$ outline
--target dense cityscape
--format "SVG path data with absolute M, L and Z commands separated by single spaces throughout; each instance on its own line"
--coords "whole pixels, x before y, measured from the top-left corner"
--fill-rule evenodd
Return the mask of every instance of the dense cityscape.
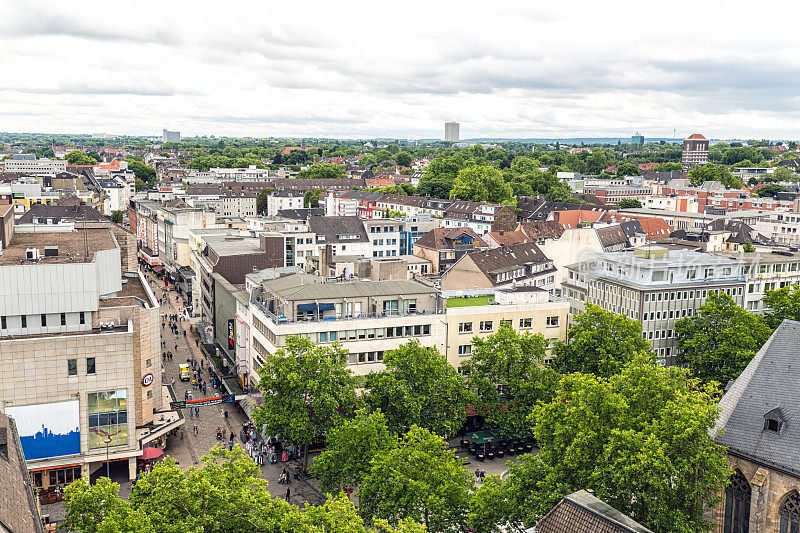
M 635 2 L 553 4 L 504 0 L 493 4 L 429 2 L 383 3 L 129 2 L 0 2 L 0 300 L 0 533 L 800 533 L 800 315 L 800 154 L 794 74 L 799 67 L 791 9 L 677 1 L 663 7 Z
M 718 141 L 693 132 L 682 141 L 650 140 L 638 133 L 614 143 L 459 140 L 459 123 L 447 122 L 442 141 L 299 139 L 183 138 L 174 130 L 153 138 L 2 133 L 0 261 L 3 453 L 20 502 L 3 523 L 20 532 L 40 522 L 69 531 L 212 531 L 215 520 L 238 521 L 224 531 L 346 530 L 326 524 L 340 520 L 357 529 L 386 531 L 553 530 L 589 509 L 574 531 L 598 531 L 597 520 L 618 524 L 613 531 L 697 531 L 757 519 L 767 525 L 797 524 L 791 391 L 797 386 L 792 364 L 800 331 L 798 146 L 792 141 Z

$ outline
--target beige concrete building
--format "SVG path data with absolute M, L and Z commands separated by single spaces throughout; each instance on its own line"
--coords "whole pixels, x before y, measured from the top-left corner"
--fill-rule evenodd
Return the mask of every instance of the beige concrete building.
M 364 281 L 360 280 L 328 281 L 319 276 L 304 274 L 291 274 L 263 282 L 251 290 L 250 304 L 252 367 L 249 375 L 256 379 L 265 355 L 274 353 L 285 345 L 286 337 L 291 335 L 309 338 L 314 344 L 330 344 L 338 341 L 350 354 L 348 361 L 356 375 L 384 369 L 382 361 L 384 353 L 412 340 L 417 340 L 424 346 L 433 346 L 443 352 L 444 311 L 442 300 L 438 290 L 419 282 L 405 279 L 386 281 Z
M 136 474 L 137 459 L 145 446 L 164 447 L 167 433 L 185 422 L 177 412 L 169 411 L 170 392 L 162 385 L 160 354 L 160 320 L 158 303 L 141 273 L 122 268 L 135 262 L 135 251 L 121 246 L 112 228 L 94 228 L 77 231 L 42 234 L 15 234 L 0 258 L 0 408 L 16 422 L 34 488 L 42 495 L 102 468 L 108 455 L 112 467 L 124 466 L 132 480 Z
M 495 291 L 492 296 L 477 296 L 462 298 L 449 298 L 447 302 L 445 332 L 445 352 L 449 363 L 457 367 L 472 354 L 474 337 L 484 338 L 497 332 L 502 322 L 509 322 L 512 327 L 521 333 L 539 333 L 552 342 L 566 339 L 570 304 L 567 300 L 554 299 L 544 290 L 533 287 L 517 287 L 519 288 Z

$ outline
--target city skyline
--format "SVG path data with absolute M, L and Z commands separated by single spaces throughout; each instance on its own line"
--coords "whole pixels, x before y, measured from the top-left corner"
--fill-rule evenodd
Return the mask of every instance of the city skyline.
M 442 138 L 442 122 L 454 119 L 462 124 L 462 138 L 628 137 L 637 130 L 655 137 L 685 137 L 698 130 L 710 138 L 793 138 L 796 118 L 794 86 L 796 46 L 782 36 L 791 35 L 790 18 L 770 20 L 766 13 L 751 13 L 750 23 L 773 28 L 744 40 L 728 31 L 738 13 L 692 4 L 690 19 L 681 3 L 659 13 L 657 25 L 649 12 L 640 8 L 610 10 L 584 2 L 566 14 L 549 7 L 506 2 L 489 11 L 468 8 L 453 13 L 446 5 L 410 4 L 376 24 L 376 13 L 360 7 L 317 4 L 269 6 L 250 5 L 240 10 L 221 10 L 211 4 L 159 6 L 157 12 L 119 3 L 99 10 L 94 2 L 69 6 L 1 2 L 0 45 L 4 51 L 0 65 L 13 74 L 0 85 L 2 131 L 76 131 L 155 135 L 165 126 L 185 135 L 369 138 Z

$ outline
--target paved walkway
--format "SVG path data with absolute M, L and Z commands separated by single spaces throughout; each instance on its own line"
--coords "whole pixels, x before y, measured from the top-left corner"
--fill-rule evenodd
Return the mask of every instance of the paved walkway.
M 188 409 L 183 412 L 187 422 L 183 428 L 183 439 L 179 436 L 169 438 L 165 452 L 176 460 L 183 469 L 199 466 L 201 457 L 217 444 L 216 431 L 218 427 L 224 430 L 226 435 L 225 444 L 232 430 L 235 436 L 235 445 L 243 444 L 238 437 L 243 423 L 248 421 L 246 415 L 231 404 L 227 403 L 212 406 L 200 407 L 200 418 L 189 418 Z M 165 384 L 175 380 L 175 393 L 178 400 L 184 399 L 185 390 L 191 391 L 194 399 L 216 396 L 225 390 L 220 389 L 212 391 L 208 369 L 209 362 L 195 341 L 200 339 L 196 332 L 189 331 L 190 323 L 185 320 L 178 320 L 179 331 L 176 337 L 166 324 L 162 330 L 162 340 L 166 343 L 162 351 L 168 350 L 173 352 L 173 360 L 164 362 L 163 377 Z M 269 482 L 268 488 L 273 496 L 286 497 L 286 486 L 277 482 L 284 465 L 291 472 L 300 467 L 300 461 L 290 461 L 286 463 L 279 462 L 273 465 L 265 464 L 261 467 L 261 476 Z M 201 390 L 193 389 L 191 382 L 180 382 L 177 366 L 192 357 L 197 361 L 204 361 L 201 376 L 207 382 L 207 392 L 204 396 Z M 306 502 L 313 504 L 321 504 L 325 498 L 314 485 L 314 481 L 292 480 L 291 487 L 291 503 L 302 505 Z M 175 291 L 169 291 L 162 303 L 161 314 L 179 313 L 183 303 Z M 148 274 L 152 287 L 157 296 L 163 296 L 163 282 Z M 197 425 L 198 434 L 194 435 L 194 425 Z M 229 416 L 225 418 L 222 411 L 227 411 Z

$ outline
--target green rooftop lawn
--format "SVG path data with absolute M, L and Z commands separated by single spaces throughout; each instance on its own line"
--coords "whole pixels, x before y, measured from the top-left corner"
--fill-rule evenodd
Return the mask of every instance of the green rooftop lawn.
M 470 306 L 475 306 L 490 305 L 491 296 L 475 296 L 477 297 L 453 298 L 448 298 L 446 301 L 446 307 L 449 308 L 461 307 Z

